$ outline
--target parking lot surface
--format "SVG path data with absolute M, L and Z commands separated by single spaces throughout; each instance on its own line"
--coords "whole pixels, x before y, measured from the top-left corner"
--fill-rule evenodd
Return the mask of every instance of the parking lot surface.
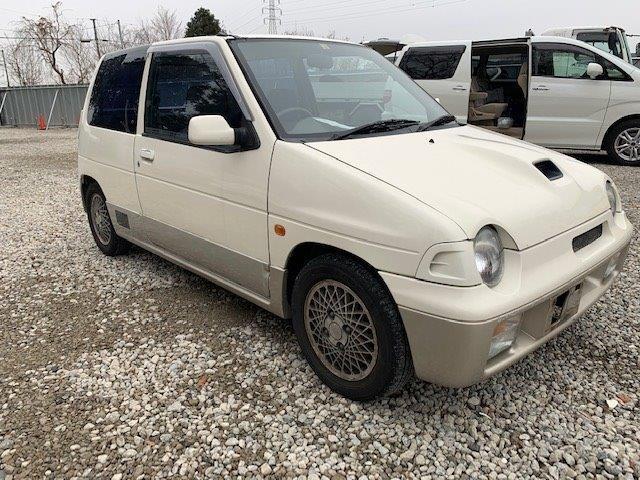
M 39 131 L 0 129 L 0 480 L 30 478 L 219 478 L 223 477 L 324 478 L 640 478 L 640 359 L 640 244 L 636 230 L 626 268 L 612 290 L 569 330 L 510 369 L 483 384 L 465 389 L 446 389 L 415 380 L 400 396 L 364 404 L 344 400 L 322 385 L 302 358 L 290 325 L 230 293 L 139 248 L 125 257 L 103 257 L 93 242 L 80 201 L 75 168 L 76 130 Z M 620 190 L 626 211 L 636 228 L 640 225 L 640 169 L 603 164 L 604 156 L 581 157 L 610 174 Z

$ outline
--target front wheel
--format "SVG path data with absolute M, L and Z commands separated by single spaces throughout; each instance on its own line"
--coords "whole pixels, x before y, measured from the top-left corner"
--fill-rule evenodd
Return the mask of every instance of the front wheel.
M 636 166 L 640 166 L 640 120 L 635 119 L 623 122 L 615 127 L 608 137 L 606 148 L 611 158 L 621 165 Z
M 333 390 L 346 397 L 356 400 L 368 400 L 398 392 L 412 378 L 413 370 L 409 346 L 397 306 L 379 276 L 368 268 L 350 257 L 334 254 L 326 254 L 312 260 L 304 266 L 295 281 L 292 298 L 293 324 L 298 341 L 307 360 L 320 379 Z

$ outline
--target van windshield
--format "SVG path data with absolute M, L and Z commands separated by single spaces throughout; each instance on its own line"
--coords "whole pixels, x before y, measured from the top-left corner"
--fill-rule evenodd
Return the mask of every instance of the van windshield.
M 577 34 L 576 39 L 589 44 L 603 51 L 624 59 L 623 50 L 626 46 L 622 45 L 616 32 L 606 32 L 582 32 Z
M 299 141 L 328 140 L 338 138 L 352 130 L 359 135 L 405 133 L 447 115 L 446 111 L 403 72 L 376 52 L 363 46 L 329 41 L 294 39 L 234 39 L 229 42 L 253 90 L 280 138 Z M 369 124 L 377 128 L 366 129 Z

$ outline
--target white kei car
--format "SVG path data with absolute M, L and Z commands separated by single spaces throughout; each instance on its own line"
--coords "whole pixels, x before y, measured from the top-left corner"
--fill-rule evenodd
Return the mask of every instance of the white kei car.
M 575 39 L 562 37 L 536 36 L 516 39 L 481 41 L 424 42 L 405 46 L 395 62 L 461 122 L 478 126 L 546 147 L 557 149 L 607 151 L 611 159 L 622 165 L 640 166 L 640 69 L 612 54 L 605 52 L 594 46 Z
M 106 256 L 125 253 L 131 242 L 190 270 L 280 316 L 291 319 L 302 351 L 319 378 L 341 395 L 362 400 L 399 391 L 412 376 L 449 386 L 468 386 L 501 371 L 567 328 L 610 287 L 622 268 L 632 233 L 613 182 L 603 172 L 563 155 L 471 126 L 461 126 L 412 80 L 383 57 L 364 46 L 331 40 L 288 37 L 226 37 L 180 39 L 105 55 L 91 83 L 80 120 L 78 168 L 83 203 L 96 244 Z

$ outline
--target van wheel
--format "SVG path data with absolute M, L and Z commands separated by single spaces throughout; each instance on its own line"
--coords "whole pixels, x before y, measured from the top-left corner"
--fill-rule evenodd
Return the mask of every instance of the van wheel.
M 85 204 L 87 208 L 87 213 L 91 231 L 94 239 L 98 247 L 105 255 L 112 256 L 120 255 L 126 253 L 130 247 L 130 243 L 117 235 L 113 227 L 108 211 L 105 197 L 98 185 L 94 183 L 87 188 L 85 199 Z
M 409 345 L 397 306 L 381 279 L 373 272 L 350 257 L 332 253 L 322 255 L 312 260 L 302 268 L 295 281 L 292 298 L 293 325 L 298 341 L 307 360 L 320 379 L 334 391 L 352 400 L 370 400 L 380 396 L 393 394 L 401 390 L 414 374 Z
M 640 166 L 640 120 L 635 119 L 620 123 L 612 130 L 608 136 L 606 149 L 610 157 L 618 164 L 632 166 Z

